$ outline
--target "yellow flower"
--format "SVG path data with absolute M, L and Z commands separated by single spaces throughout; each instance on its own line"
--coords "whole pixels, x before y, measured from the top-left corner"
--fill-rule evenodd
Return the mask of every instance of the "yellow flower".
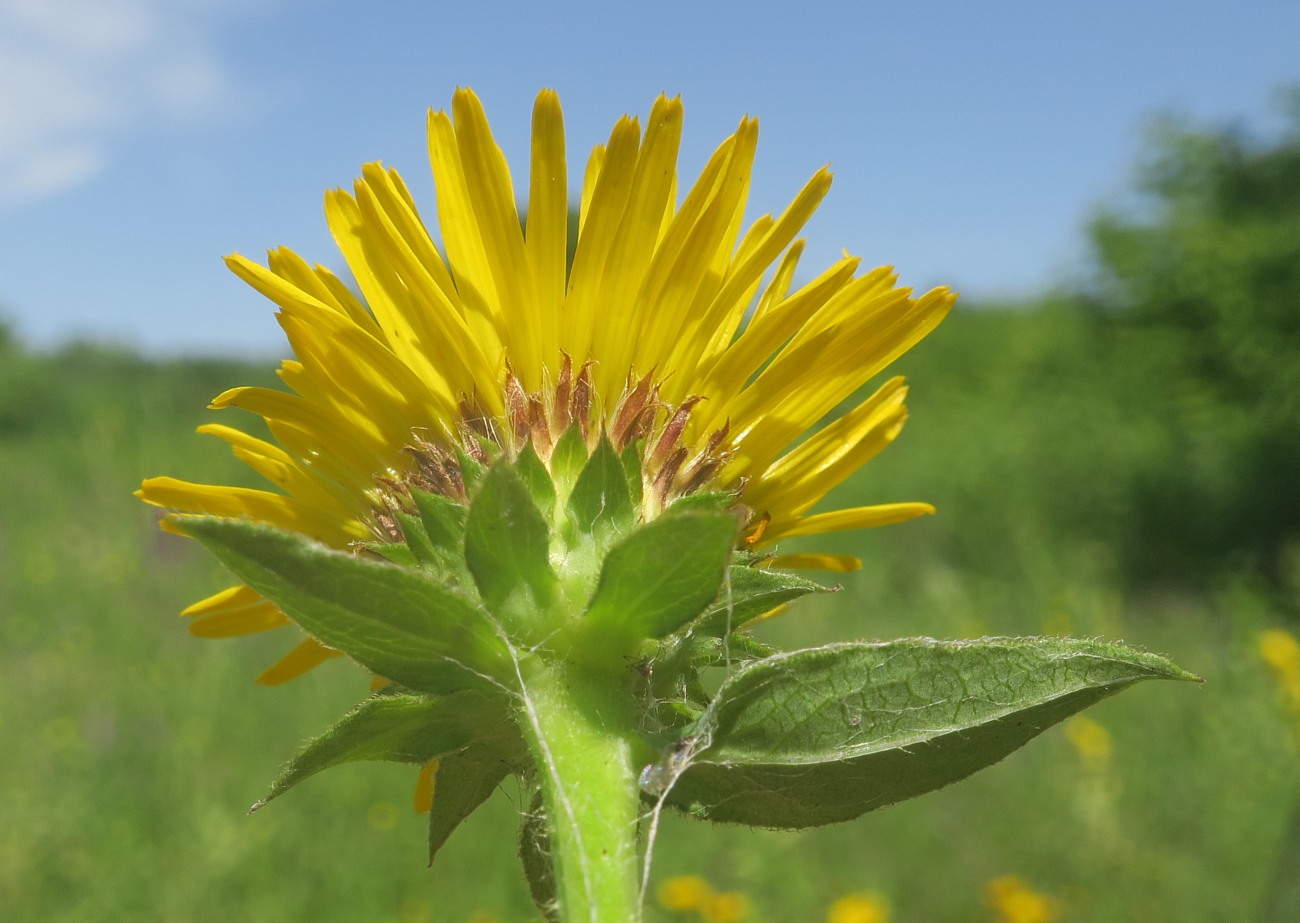
M 708 897 L 699 911 L 700 917 L 706 923 L 740 923 L 747 918 L 749 910 L 749 902 L 745 895 L 738 892 L 724 892 L 712 895 Z
M 674 876 L 666 880 L 659 886 L 657 893 L 659 904 L 666 910 L 677 912 L 692 912 L 701 910 L 713 896 L 713 890 L 708 881 L 699 875 Z
M 827 915 L 827 923 L 887 923 L 889 916 L 889 904 L 882 895 L 874 893 L 855 893 L 840 898 L 830 905 Z
M 830 172 L 819 170 L 782 213 L 743 224 L 758 126 L 749 118 L 716 151 L 679 203 L 676 160 L 682 125 L 681 101 L 660 96 L 644 124 L 625 116 L 589 158 L 580 191 L 576 252 L 568 269 L 569 210 L 568 163 L 559 98 L 544 90 L 535 104 L 525 228 L 521 223 L 511 176 L 475 94 L 459 90 L 451 111 L 429 113 L 428 142 L 435 182 L 440 248 L 399 174 L 377 163 L 365 166 L 351 193 L 336 189 L 325 195 L 326 218 L 360 295 L 327 270 L 286 249 L 272 250 L 266 267 L 234 254 L 229 268 L 279 307 L 279 319 L 296 356 L 279 369 L 288 392 L 256 387 L 234 388 L 213 399 L 212 408 L 236 407 L 263 417 L 274 443 L 216 423 L 198 429 L 223 440 L 276 490 L 196 484 L 167 477 L 146 479 L 138 495 L 148 503 L 185 513 L 256 520 L 336 547 L 392 538 L 391 494 L 414 479 L 454 494 L 459 472 L 444 462 L 489 440 L 510 453 L 529 440 L 544 460 L 561 432 L 578 425 L 591 443 L 607 432 L 616 446 L 643 445 L 644 519 L 677 497 L 705 488 L 734 491 L 751 517 L 745 540 L 755 550 L 791 537 L 900 522 L 934 510 L 926 503 L 902 503 L 812 512 L 825 495 L 894 439 L 906 418 L 904 382 L 892 378 L 850 412 L 806 439 L 806 433 L 939 323 L 957 297 L 941 287 L 915 299 L 887 266 L 859 274 L 859 259 L 847 255 L 797 289 L 793 284 L 803 243 L 797 236 L 830 187 Z M 187 608 L 193 633 L 207 638 L 243 635 L 289 624 L 283 613 L 245 586 L 235 586 Z M 336 653 L 309 637 L 258 678 L 270 685 L 303 673 Z M 775 557 L 772 566 L 846 571 L 860 564 L 848 556 L 799 554 Z
M 1104 770 L 1109 763 L 1112 750 L 1112 739 L 1108 730 L 1096 721 L 1085 716 L 1076 716 L 1065 722 L 1064 729 L 1067 739 L 1075 750 L 1080 760 L 1087 768 L 1097 771 Z
M 1284 696 L 1289 707 L 1300 714 L 1300 640 L 1284 629 L 1272 629 L 1259 633 L 1257 647 L 1260 655 L 1270 669 Z
M 1053 897 L 1036 892 L 1022 879 L 1014 875 L 1006 875 L 990 881 L 985 888 L 985 900 L 995 911 L 998 923 L 1052 923 L 1060 916 L 1062 909 L 1060 902 Z

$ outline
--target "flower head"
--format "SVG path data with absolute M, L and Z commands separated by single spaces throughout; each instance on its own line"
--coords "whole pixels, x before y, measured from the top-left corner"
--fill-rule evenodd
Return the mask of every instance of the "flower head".
M 180 512 L 259 521 L 341 549 L 402 538 L 401 516 L 415 490 L 465 499 L 468 467 L 528 451 L 553 470 L 566 432 L 590 451 L 602 441 L 636 457 L 642 481 L 638 517 L 649 521 L 680 497 L 706 491 L 731 493 L 746 522 L 741 541 L 751 550 L 769 549 L 784 538 L 899 522 L 933 510 L 922 502 L 812 512 L 819 500 L 895 438 L 906 417 L 903 380 L 892 378 L 853 410 L 806 438 L 824 417 L 938 324 L 956 297 L 942 288 L 914 298 L 887 266 L 859 274 L 859 259 L 847 255 L 806 283 L 794 285 L 803 243 L 797 236 L 829 188 L 830 173 L 819 170 L 782 213 L 743 224 L 758 124 L 747 118 L 718 148 L 679 203 L 676 158 L 683 123 L 680 100 L 659 97 L 644 124 L 625 116 L 586 162 L 571 267 L 568 163 L 559 100 L 550 90 L 539 94 L 534 113 L 526 220 L 521 224 L 512 178 L 476 95 L 460 89 L 450 113 L 430 112 L 427 138 L 437 193 L 438 245 L 399 174 L 377 163 L 365 166 L 353 190 L 326 194 L 326 218 L 360 294 L 329 271 L 285 249 L 272 250 L 265 267 L 236 254 L 227 263 L 238 276 L 274 302 L 295 356 L 279 369 L 288 391 L 243 386 L 217 396 L 212 408 L 237 407 L 263 417 L 274 442 L 216 423 L 199 429 L 223 440 L 276 490 L 195 484 L 165 477 L 147 479 L 138 494 L 148 503 Z M 248 634 L 289 623 L 276 606 L 241 584 L 186 609 L 195 635 L 212 637 Z M 268 683 L 283 682 L 335 654 L 310 637 L 259 678 Z M 800 554 L 774 558 L 773 566 L 850 570 L 859 562 L 844 556 Z
M 873 893 L 853 893 L 840 898 L 831 904 L 826 917 L 827 923 L 887 923 L 889 916 L 889 903 L 881 894 Z
M 1113 748 L 1112 735 L 1103 725 L 1084 715 L 1078 715 L 1067 720 L 1064 725 L 1065 736 L 1075 751 L 1082 765 L 1093 771 L 1102 771 L 1109 765 Z
M 1267 665 L 1292 710 L 1300 714 L 1300 641 L 1292 634 L 1284 629 L 1270 629 L 1260 633 L 1257 639 L 1257 648 L 1261 657 Z
M 657 895 L 660 906 L 667 910 L 675 912 L 693 912 L 701 910 L 714 895 L 713 888 L 704 877 L 696 875 L 683 875 L 669 878 L 659 885 Z
M 1026 881 L 1015 875 L 1005 875 L 988 882 L 984 890 L 985 902 L 996 912 L 998 923 L 1052 923 L 1059 918 L 1063 910 L 1060 900 L 1033 890 Z

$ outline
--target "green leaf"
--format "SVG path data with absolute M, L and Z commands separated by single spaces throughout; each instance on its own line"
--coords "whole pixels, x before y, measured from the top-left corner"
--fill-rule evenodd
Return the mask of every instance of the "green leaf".
M 693 762 L 670 791 L 670 803 L 712 820 L 780 828 L 799 828 L 839 821 L 948 785 L 996 762 L 1050 726 L 1132 684 L 1147 679 L 1196 679 L 1165 659 L 1118 644 L 1063 639 L 988 639 L 963 643 L 919 639 L 873 644 L 841 644 L 777 655 L 743 667 L 726 680 L 696 726 Z
M 636 639 L 665 637 L 690 621 L 718 597 L 738 531 L 737 519 L 729 513 L 697 513 L 666 514 L 634 530 L 608 552 L 584 620 L 590 625 L 613 628 Z
M 384 761 L 423 764 L 435 756 L 464 748 L 478 735 L 501 732 L 510 725 L 508 718 L 499 704 L 471 691 L 464 691 L 443 697 L 388 695 L 370 698 L 358 705 L 324 733 L 307 743 L 274 780 L 267 796 L 252 808 L 256 810 L 314 774 L 341 764 L 358 761 Z
M 473 811 L 493 794 L 504 779 L 521 765 L 518 761 L 505 759 L 490 743 L 476 742 L 464 750 L 438 757 L 439 763 L 434 779 L 434 794 L 429 816 L 428 847 L 428 861 L 431 866 L 436 854 L 454 831 Z
M 549 528 L 524 482 L 508 463 L 500 461 L 489 469 L 471 503 L 465 526 L 465 559 L 487 607 L 499 615 L 504 613 L 511 598 L 527 612 L 549 607 L 557 580 L 549 561 Z M 522 591 L 528 598 L 516 599 Z
M 596 449 L 583 467 L 571 492 L 567 506 L 570 516 L 582 531 L 591 532 L 600 524 L 622 529 L 631 525 L 633 510 L 626 477 L 619 456 L 606 436 L 602 436 Z
M 807 594 L 833 592 L 834 590 L 788 572 L 735 564 L 729 571 L 729 586 L 709 609 L 691 627 L 692 633 L 705 636 L 720 637 L 777 607 Z
M 527 488 L 534 502 L 544 515 L 549 517 L 553 512 L 556 501 L 556 489 L 549 472 L 530 440 L 519 453 L 514 463 L 515 469 Z
M 277 603 L 294 621 L 327 645 L 347 654 L 374 672 L 415 690 L 438 694 L 492 683 L 494 678 L 510 676 L 506 647 L 497 635 L 486 613 L 472 602 L 415 571 L 334 551 L 300 536 L 245 521 L 205 517 L 182 517 L 173 521 L 179 530 L 203 543 L 238 576 L 265 597 Z

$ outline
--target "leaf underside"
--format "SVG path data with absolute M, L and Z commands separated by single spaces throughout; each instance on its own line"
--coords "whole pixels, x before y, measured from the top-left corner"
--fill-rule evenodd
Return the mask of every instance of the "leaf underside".
M 746 665 L 726 680 L 693 731 L 703 746 L 668 795 L 669 804 L 706 819 L 790 830 L 836 822 L 946 786 L 1002 759 L 1050 726 L 1142 679 L 1194 679 L 1162 658 L 1120 645 L 1052 639 L 988 639 L 976 642 L 940 642 L 924 639 L 871 644 L 842 644 L 778 655 Z

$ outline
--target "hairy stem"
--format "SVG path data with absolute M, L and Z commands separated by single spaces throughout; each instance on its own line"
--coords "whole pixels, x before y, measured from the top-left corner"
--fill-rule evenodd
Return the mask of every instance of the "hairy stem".
M 547 822 L 560 920 L 566 923 L 633 923 L 638 920 L 637 857 L 638 790 L 630 740 L 630 696 L 618 695 L 622 683 L 608 675 L 596 676 L 570 664 L 548 663 L 535 657 L 520 665 L 524 697 L 520 724 L 537 763 Z

